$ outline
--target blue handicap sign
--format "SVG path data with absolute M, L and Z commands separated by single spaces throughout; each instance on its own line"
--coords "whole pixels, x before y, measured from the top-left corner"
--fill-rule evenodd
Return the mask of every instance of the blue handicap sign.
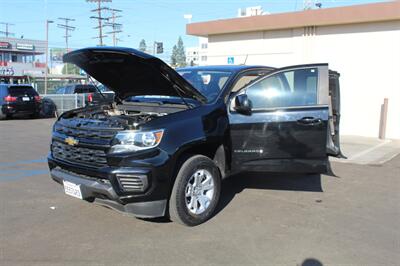
M 229 64 L 234 64 L 234 57 L 228 57 L 227 62 Z

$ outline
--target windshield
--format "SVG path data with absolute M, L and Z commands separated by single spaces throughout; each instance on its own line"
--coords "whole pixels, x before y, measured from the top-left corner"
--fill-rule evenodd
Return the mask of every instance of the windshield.
M 226 71 L 201 70 L 200 70 L 182 69 L 176 71 L 203 95 L 206 97 L 208 102 L 214 101 L 224 87 L 227 81 L 232 74 L 232 72 Z

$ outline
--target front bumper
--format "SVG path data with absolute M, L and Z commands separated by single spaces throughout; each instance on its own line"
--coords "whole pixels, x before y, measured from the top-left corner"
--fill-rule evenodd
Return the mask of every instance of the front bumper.
M 165 215 L 167 200 L 165 199 L 161 200 L 134 202 L 124 204 L 121 198 L 114 189 L 109 180 L 105 179 L 98 179 L 87 176 L 80 175 L 75 173 L 64 170 L 58 167 L 51 169 L 50 172 L 52 179 L 61 184 L 65 181 L 80 185 L 83 200 L 94 201 L 100 204 L 114 209 L 123 212 L 132 214 L 137 217 L 148 218 L 160 217 Z

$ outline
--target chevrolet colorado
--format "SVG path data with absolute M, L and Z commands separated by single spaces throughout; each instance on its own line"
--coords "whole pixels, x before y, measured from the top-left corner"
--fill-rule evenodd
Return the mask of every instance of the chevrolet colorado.
M 211 217 L 219 201 L 222 179 L 232 174 L 243 171 L 320 173 L 327 170 L 328 156 L 341 156 L 339 141 L 340 104 L 339 85 L 339 73 L 329 70 L 327 64 L 300 65 L 276 69 L 264 66 L 223 66 L 191 67 L 174 70 L 157 58 L 130 48 L 95 47 L 73 51 L 64 56 L 64 62 L 75 64 L 115 93 L 114 102 L 86 107 L 65 112 L 58 119 L 53 128 L 51 148 L 48 158 L 51 177 L 63 186 L 65 194 L 91 202 L 97 203 L 143 218 L 169 216 L 171 220 L 190 226 L 198 225 Z

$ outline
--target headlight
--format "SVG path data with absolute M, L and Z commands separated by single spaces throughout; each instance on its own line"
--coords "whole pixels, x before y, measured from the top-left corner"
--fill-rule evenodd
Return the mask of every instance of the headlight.
M 116 153 L 132 151 L 136 151 L 148 149 L 156 147 L 161 141 L 163 134 L 164 130 L 155 130 L 153 131 L 124 131 L 117 133 L 113 141 L 113 145 L 110 150 L 111 153 Z

